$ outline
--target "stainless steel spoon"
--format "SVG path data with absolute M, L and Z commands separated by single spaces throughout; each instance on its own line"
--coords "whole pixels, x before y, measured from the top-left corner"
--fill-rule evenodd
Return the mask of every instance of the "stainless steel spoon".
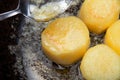
M 39 5 L 33 4 L 32 5 L 30 0 L 19 0 L 19 2 L 17 8 L 14 10 L 13 10 L 0 14 L 0 21 L 1 21 L 7 18 L 14 16 L 18 14 L 21 14 L 26 17 L 31 18 L 37 21 L 45 21 L 50 19 L 53 18 L 59 14 L 64 12 L 70 5 L 70 2 L 71 4 L 72 0 L 44 0 L 44 2 L 38 6 Z

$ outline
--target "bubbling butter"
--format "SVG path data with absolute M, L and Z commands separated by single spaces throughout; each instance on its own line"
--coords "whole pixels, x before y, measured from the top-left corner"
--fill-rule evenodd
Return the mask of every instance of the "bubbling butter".
M 39 6 L 37 5 L 30 5 L 30 9 L 32 16 L 36 19 L 34 20 L 41 21 L 47 21 L 51 19 L 52 18 L 53 18 L 59 14 L 64 12 L 67 8 L 69 5 L 63 0 L 64 1 L 54 2 L 49 2 L 44 5 L 42 5 L 39 9 Z

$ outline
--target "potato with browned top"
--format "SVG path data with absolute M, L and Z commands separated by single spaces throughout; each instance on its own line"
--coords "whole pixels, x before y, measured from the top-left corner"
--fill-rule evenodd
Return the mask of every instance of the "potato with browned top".
M 103 44 L 99 45 L 98 45 L 89 49 L 85 54 L 82 60 L 80 67 L 83 77 L 87 80 L 120 80 L 120 56 L 113 50 L 109 47 Z
M 105 35 L 105 39 L 104 40 L 105 44 L 106 44 L 112 48 L 112 49 L 116 51 L 116 53 L 120 55 L 120 20 L 117 21 L 109 27 Z
M 120 7 L 119 3 L 120 4 L 119 0 L 85 0 L 81 7 L 80 12 L 79 10 L 78 17 L 80 17 L 83 21 L 88 27 L 91 32 L 99 34 L 103 33 L 109 26 L 117 20 L 118 20 L 119 16 L 119 5 Z
M 80 19 L 76 17 L 70 16 L 71 17 L 59 18 L 57 19 L 48 25 L 46 29 L 42 32 L 42 38 L 41 36 L 42 42 L 42 46 L 43 50 L 48 58 L 52 60 L 54 62 L 58 64 L 64 65 L 67 66 L 72 64 L 82 58 L 84 54 L 88 48 L 90 43 L 89 32 L 86 26 Z

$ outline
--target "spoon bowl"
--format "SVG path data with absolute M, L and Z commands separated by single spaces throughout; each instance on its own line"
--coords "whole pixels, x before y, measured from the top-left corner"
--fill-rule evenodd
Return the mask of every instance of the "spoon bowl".
M 18 14 L 22 14 L 24 16 L 28 18 L 34 19 L 36 21 L 47 21 L 51 19 L 52 18 L 53 18 L 59 14 L 63 13 L 70 5 L 70 2 L 71 4 L 72 0 L 45 0 L 41 1 L 43 0 L 37 0 L 42 2 L 39 3 L 35 1 L 38 1 L 36 0 L 29 0 L 31 1 L 27 0 L 19 0 L 19 2 L 17 8 L 14 10 L 13 10 L 0 14 L 0 21 L 16 15 Z

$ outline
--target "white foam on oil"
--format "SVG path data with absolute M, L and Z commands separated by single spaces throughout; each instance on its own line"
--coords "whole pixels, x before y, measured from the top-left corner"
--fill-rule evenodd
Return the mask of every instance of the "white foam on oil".
M 37 5 L 30 5 L 30 10 L 32 14 L 33 17 L 38 21 L 45 21 L 50 19 L 53 18 L 59 14 L 63 13 L 68 7 L 69 5 L 63 0 L 62 1 L 56 2 L 51 2 L 46 4 L 42 6 L 41 5 L 41 9 L 40 7 L 39 9 Z

